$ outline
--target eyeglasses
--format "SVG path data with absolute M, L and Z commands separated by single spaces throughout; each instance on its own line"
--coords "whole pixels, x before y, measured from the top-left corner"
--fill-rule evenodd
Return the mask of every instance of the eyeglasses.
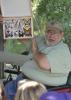
M 48 30 L 44 33 L 54 35 L 62 32 L 58 30 Z

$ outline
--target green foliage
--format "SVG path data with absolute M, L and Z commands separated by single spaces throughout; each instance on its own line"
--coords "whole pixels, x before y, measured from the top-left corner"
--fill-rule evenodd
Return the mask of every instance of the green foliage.
M 69 21 L 69 20 L 71 17 L 71 0 L 41 0 L 39 3 L 39 4 L 36 11 L 38 12 L 36 13 L 40 16 L 44 16 L 44 14 L 47 19 L 48 20 L 55 19 L 61 21 Z

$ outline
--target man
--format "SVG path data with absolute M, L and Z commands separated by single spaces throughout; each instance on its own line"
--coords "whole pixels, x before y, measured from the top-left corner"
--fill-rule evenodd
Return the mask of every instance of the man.
M 32 50 L 33 56 L 30 57 L 32 58 L 31 60 L 29 55 L 28 58 L 26 56 L 22 55 L 12 54 L 7 53 L 3 52 L 5 53 L 0 52 L 0 57 L 1 57 L 0 61 L 13 63 L 19 65 L 23 66 L 21 68 L 21 69 L 24 74 L 30 78 L 43 83 L 45 84 L 52 85 L 61 85 L 66 83 L 68 74 L 71 70 L 71 55 L 68 47 L 64 42 L 63 44 L 62 38 L 63 40 L 64 33 L 62 25 L 58 22 L 53 21 L 49 23 L 46 26 L 45 32 L 44 36 L 41 37 L 37 39 L 37 37 L 32 39 Z M 38 40 L 39 42 L 36 41 Z
M 71 55 L 68 47 L 64 42 L 63 44 L 63 39 L 64 33 L 62 25 L 58 22 L 53 21 L 49 23 L 48 23 L 46 27 L 44 36 L 41 36 L 41 37 L 37 39 L 33 38 L 32 43 L 32 49 L 33 55 L 33 59 L 28 61 L 25 63 L 24 64 L 21 68 L 22 72 L 27 76 L 30 78 L 40 82 L 47 85 L 57 86 L 66 84 L 68 75 L 71 70 Z M 38 40 L 38 43 L 37 41 Z
M 53 21 L 49 23 L 48 24 L 46 27 L 45 33 L 44 36 L 45 41 L 44 45 L 46 45 L 46 48 L 43 49 L 39 48 L 39 44 L 41 44 L 41 40 L 40 43 L 39 43 L 37 48 L 37 44 L 35 38 L 32 40 L 32 48 L 33 56 L 35 61 L 31 60 L 33 61 L 29 62 L 28 63 L 23 65 L 23 67 L 26 66 L 35 66 L 33 67 L 38 66 L 40 68 L 42 68 L 44 70 L 48 70 L 53 73 L 69 73 L 69 72 L 71 69 L 71 55 L 68 47 L 64 42 L 63 44 L 62 38 L 63 40 L 64 33 L 62 25 L 58 22 Z M 35 64 L 36 62 L 36 66 Z

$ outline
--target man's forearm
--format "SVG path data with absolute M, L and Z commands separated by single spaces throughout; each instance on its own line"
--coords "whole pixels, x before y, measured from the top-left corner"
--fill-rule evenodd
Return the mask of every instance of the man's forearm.
M 48 60 L 45 55 L 40 52 L 36 52 L 34 55 L 34 58 L 40 68 L 49 70 L 50 69 L 50 65 L 48 61 Z
M 32 41 L 32 52 L 35 60 L 40 68 L 47 69 L 47 70 L 51 68 L 50 67 L 47 57 L 46 59 L 46 55 L 42 54 L 44 53 L 39 52 L 36 41 L 34 38 Z

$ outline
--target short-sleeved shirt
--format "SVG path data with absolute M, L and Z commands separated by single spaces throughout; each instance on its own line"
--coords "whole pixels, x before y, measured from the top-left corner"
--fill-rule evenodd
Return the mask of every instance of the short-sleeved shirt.
M 47 58 L 49 62 L 51 68 L 51 72 L 54 73 L 69 73 L 70 70 L 71 72 L 71 54 L 67 45 L 68 44 L 63 43 L 63 41 L 62 41 L 57 44 L 53 46 L 48 47 L 47 45 L 46 47 L 45 40 L 42 44 L 42 40 L 38 45 L 39 50 L 46 55 Z

